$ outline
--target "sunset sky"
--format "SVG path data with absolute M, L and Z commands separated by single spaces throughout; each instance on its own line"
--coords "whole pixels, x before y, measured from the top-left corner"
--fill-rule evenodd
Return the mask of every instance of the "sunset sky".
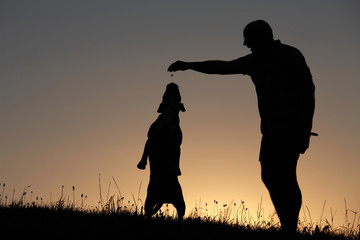
M 211 210 L 214 199 L 222 204 L 245 201 L 245 205 L 254 213 L 261 200 L 266 215 L 274 209 L 267 191 L 260 178 L 258 155 L 261 137 L 255 90 L 250 77 L 241 75 L 226 76 L 201 74 L 191 71 L 174 73 L 173 77 L 165 70 L 175 60 L 194 61 L 219 59 L 231 60 L 251 53 L 243 44 L 242 30 L 252 20 L 264 19 L 272 26 L 275 38 L 302 51 L 311 70 L 316 88 L 316 106 L 313 129 L 320 136 L 311 138 L 311 147 L 298 161 L 298 179 L 303 195 L 303 205 L 309 208 L 313 221 L 318 221 L 325 200 L 325 216 L 330 217 L 330 208 L 336 212 L 335 219 L 337 224 L 344 224 L 345 198 L 349 209 L 360 213 L 360 76 L 360 2 L 347 0 L 258 1 L 254 0 L 237 1 L 122 1 L 69 1 L 20 1 L 0 0 L 0 184 L 6 183 L 5 193 L 10 197 L 15 188 L 15 198 L 19 198 L 22 191 L 28 185 L 35 196 L 57 200 L 64 184 L 65 195 L 72 197 L 72 186 L 76 187 L 76 198 L 80 199 L 81 193 L 88 196 L 87 203 L 96 205 L 99 200 L 99 174 L 101 174 L 102 191 L 105 196 L 113 176 L 126 199 L 132 200 L 132 193 L 136 196 L 141 182 L 141 198 L 145 200 L 150 169 L 142 171 L 135 168 L 141 156 L 149 127 L 158 115 L 157 110 L 167 83 L 178 83 L 186 111 L 179 114 L 184 137 L 182 147 L 180 180 L 188 210 L 192 210 L 197 202 L 208 203 Z M 109 194 L 117 193 L 113 182 Z

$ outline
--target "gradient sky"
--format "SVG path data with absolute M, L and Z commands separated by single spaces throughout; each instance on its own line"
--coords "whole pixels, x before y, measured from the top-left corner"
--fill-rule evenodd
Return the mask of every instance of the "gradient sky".
M 299 1 L 135 1 L 38 1 L 9 1 L 0 0 L 0 127 L 0 183 L 6 183 L 5 193 L 10 197 L 14 188 L 18 198 L 23 188 L 30 185 L 34 195 L 57 201 L 63 184 L 66 195 L 71 196 L 72 185 L 76 187 L 77 199 L 81 193 L 88 195 L 88 204 L 96 204 L 99 199 L 98 177 L 101 173 L 102 190 L 104 195 L 113 176 L 116 180 L 124 197 L 131 200 L 132 193 L 136 196 L 142 180 L 141 197 L 145 201 L 149 170 L 141 171 L 135 167 L 141 156 L 149 125 L 159 116 L 156 112 L 166 86 L 170 81 L 179 84 L 186 112 L 179 114 L 184 137 L 182 148 L 181 167 L 183 175 L 179 177 L 189 211 L 199 202 L 212 204 L 214 200 L 225 203 L 245 201 L 245 205 L 254 213 L 261 199 L 266 214 L 274 210 L 267 191 L 260 178 L 258 155 L 261 136 L 255 89 L 249 77 L 241 75 L 226 76 L 206 75 L 191 71 L 175 73 L 173 77 L 165 70 L 175 60 L 194 61 L 216 59 L 231 60 L 248 54 L 249 50 L 242 45 L 242 30 L 248 22 L 264 18 L 272 26 L 275 39 L 296 47 L 303 53 L 311 70 L 316 88 L 316 107 L 313 128 L 321 136 L 311 139 L 311 148 L 299 159 L 298 178 L 303 194 L 303 204 L 309 208 L 313 221 L 318 221 L 325 200 L 325 216 L 330 217 L 330 208 L 336 212 L 335 219 L 337 224 L 344 224 L 345 198 L 349 209 L 360 212 L 360 126 L 360 80 L 358 71 L 360 60 L 360 1 L 307 0 Z M 109 194 L 117 193 L 113 183 Z

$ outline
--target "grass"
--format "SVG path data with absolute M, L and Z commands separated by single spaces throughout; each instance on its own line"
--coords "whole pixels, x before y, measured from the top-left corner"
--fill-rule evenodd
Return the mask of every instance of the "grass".
M 33 237 L 43 239 L 106 239 L 110 238 L 125 239 L 239 239 L 281 239 L 280 225 L 274 213 L 267 220 L 263 216 L 263 211 L 260 200 L 256 218 L 250 217 L 244 201 L 239 204 L 235 203 L 220 205 L 215 199 L 211 210 L 207 203 L 204 207 L 200 202 L 182 222 L 177 221 L 174 212 L 171 212 L 170 207 L 166 206 L 152 218 L 148 219 L 144 217 L 143 203 L 138 194 L 137 198 L 133 195 L 130 201 L 124 200 L 114 178 L 113 180 L 118 191 L 115 195 L 109 195 L 109 189 L 105 199 L 103 196 L 99 177 L 99 194 L 100 199 L 97 206 L 90 206 L 86 204 L 87 197 L 82 194 L 80 200 L 76 201 L 76 190 L 74 186 L 72 196 L 68 197 L 64 196 L 64 185 L 61 189 L 61 195 L 57 200 L 45 203 L 40 197 L 33 198 L 33 192 L 28 193 L 30 186 L 26 187 L 18 199 L 14 198 L 15 192 L 13 192 L 11 201 L 5 194 L 5 184 L 0 186 L 0 221 L 1 237 L 10 236 L 16 239 Z M 351 209 L 346 211 L 345 224 L 342 228 L 334 228 L 330 219 L 324 219 L 317 224 L 313 224 L 310 213 L 307 208 L 304 214 L 304 220 L 299 222 L 299 239 L 310 240 L 322 239 L 327 240 L 354 240 L 359 239 L 359 219 L 356 213 L 352 214 L 356 217 L 350 218 Z M 326 201 L 323 207 L 324 212 Z

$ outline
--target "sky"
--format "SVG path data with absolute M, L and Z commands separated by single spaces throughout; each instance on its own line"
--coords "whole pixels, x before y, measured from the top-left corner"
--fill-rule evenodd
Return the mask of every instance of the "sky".
M 309 209 L 313 221 L 319 221 L 323 206 L 326 201 L 324 215 L 328 220 L 335 211 L 335 224 L 342 225 L 345 220 L 345 207 L 359 213 L 360 209 L 360 147 L 360 93 L 360 81 L 358 73 L 360 58 L 360 1 L 307 0 L 299 1 L 187 1 L 79 1 L 20 1 L 0 0 L 0 184 L 7 183 L 3 194 L 11 197 L 15 188 L 15 198 L 19 198 L 24 188 L 30 185 L 29 191 L 47 201 L 57 201 L 64 185 L 64 195 L 72 197 L 72 186 L 75 186 L 77 202 L 82 194 L 87 195 L 87 204 L 96 205 L 99 200 L 99 174 L 103 198 L 118 193 L 113 180 L 115 179 L 123 197 L 130 200 L 138 195 L 144 202 L 150 170 L 140 171 L 136 166 L 141 157 L 148 129 L 158 115 L 157 110 L 167 84 L 173 82 L 178 83 L 186 111 L 180 114 L 183 137 L 180 181 L 189 213 L 196 205 L 208 203 L 211 210 L 214 200 L 222 204 L 243 202 L 254 215 L 260 202 L 266 214 L 270 214 L 274 209 L 267 191 L 260 178 L 260 166 L 258 158 L 261 137 L 255 90 L 249 76 L 239 75 L 226 76 L 201 74 L 193 71 L 177 72 L 172 76 L 166 70 L 173 61 L 231 60 L 251 53 L 243 44 L 242 31 L 246 24 L 256 19 L 264 19 L 273 27 L 274 38 L 301 50 L 311 70 L 316 88 L 316 108 L 312 130 L 320 135 L 311 139 L 311 146 L 298 162 L 298 179 L 303 195 L 303 207 L 299 217 L 303 219 L 305 210 Z

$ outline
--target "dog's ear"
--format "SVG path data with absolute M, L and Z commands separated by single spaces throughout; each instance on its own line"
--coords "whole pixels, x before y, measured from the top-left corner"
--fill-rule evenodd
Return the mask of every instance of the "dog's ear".
M 184 107 L 184 104 L 183 103 L 179 103 L 179 110 L 183 112 L 187 111 L 186 110 Z

